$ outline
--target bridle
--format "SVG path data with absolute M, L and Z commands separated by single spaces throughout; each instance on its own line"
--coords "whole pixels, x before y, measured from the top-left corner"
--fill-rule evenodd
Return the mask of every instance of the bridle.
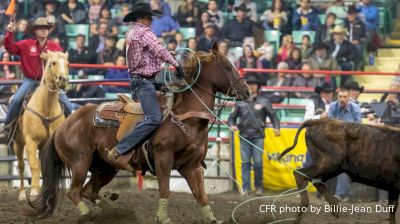
M 46 87 L 50 93 L 57 93 L 62 92 L 62 90 L 59 86 L 61 85 L 61 82 L 64 82 L 60 79 L 61 78 L 57 76 L 56 79 L 56 89 L 52 89 L 47 83 L 44 74 L 43 77 L 43 82 Z M 45 70 L 44 61 L 45 60 L 42 60 L 42 70 L 43 74 Z M 50 70 L 51 65 L 53 64 L 51 63 L 48 65 Z M 53 76 L 54 74 L 51 73 L 51 70 L 48 71 L 52 74 L 49 75 Z

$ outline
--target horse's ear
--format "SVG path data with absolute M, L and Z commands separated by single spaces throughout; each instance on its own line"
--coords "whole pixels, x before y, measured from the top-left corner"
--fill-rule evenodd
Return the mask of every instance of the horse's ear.
M 215 41 L 212 47 L 212 52 L 214 53 L 218 53 L 219 52 L 218 49 L 218 43 L 219 42 Z
M 68 60 L 69 56 L 69 53 L 67 51 L 65 54 L 66 59 Z

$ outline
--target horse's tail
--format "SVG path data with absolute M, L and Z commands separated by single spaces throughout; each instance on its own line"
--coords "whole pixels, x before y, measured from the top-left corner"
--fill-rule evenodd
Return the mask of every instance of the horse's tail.
M 278 158 L 278 160 L 281 160 L 283 156 L 284 156 L 289 152 L 295 148 L 298 142 L 298 137 L 303 129 L 307 127 L 308 127 L 312 126 L 316 124 L 320 124 L 322 122 L 326 120 L 309 120 L 305 122 L 298 128 L 297 133 L 296 133 L 293 145 L 283 151 Z
M 58 191 L 60 184 L 64 187 L 62 179 L 65 172 L 65 166 L 63 161 L 62 161 L 57 153 L 55 143 L 55 136 L 56 132 L 54 132 L 48 140 L 44 148 L 40 152 L 40 157 L 41 167 L 43 182 L 40 194 L 36 200 L 29 203 L 33 210 L 26 211 L 26 215 L 33 217 L 40 218 L 44 218 L 52 214 L 56 205 Z

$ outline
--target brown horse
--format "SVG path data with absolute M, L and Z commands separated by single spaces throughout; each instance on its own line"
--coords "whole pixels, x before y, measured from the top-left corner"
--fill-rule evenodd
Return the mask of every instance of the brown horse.
M 100 189 L 112 180 L 117 172 L 116 168 L 108 164 L 107 149 L 111 148 L 117 144 L 116 136 L 117 128 L 101 128 L 93 125 L 93 116 L 96 109 L 96 105 L 89 105 L 81 108 L 70 116 L 66 120 L 49 140 L 41 155 L 41 161 L 47 161 L 42 165 L 43 184 L 39 198 L 31 204 L 34 209 L 34 215 L 42 217 L 52 214 L 55 206 L 57 190 L 65 165 L 72 173 L 72 183 L 68 195 L 77 207 L 80 213 L 80 219 L 88 219 L 90 212 L 82 197 L 89 199 L 103 209 L 116 208 L 113 204 L 99 196 Z M 190 117 L 182 122 L 185 127 L 185 131 L 171 119 L 171 115 L 162 123 L 150 139 L 159 188 L 160 201 L 155 220 L 159 223 L 171 223 L 167 213 L 167 202 L 170 192 L 169 185 L 171 170 L 176 169 L 186 180 L 193 194 L 201 208 L 201 223 L 219 223 L 212 212 L 204 186 L 203 168 L 201 164 L 205 157 L 207 150 L 208 128 L 209 120 L 196 117 Z M 215 93 L 220 92 L 242 100 L 247 99 L 250 95 L 246 82 L 240 78 L 238 71 L 224 56 L 220 55 L 214 51 L 209 53 L 200 52 L 193 56 L 193 60 L 201 59 L 201 70 L 192 91 L 182 92 L 180 97 L 175 97 L 175 103 L 180 104 L 172 109 L 173 113 L 177 115 L 183 115 L 190 111 L 209 113 L 196 96 L 199 96 L 208 108 L 214 108 Z M 88 183 L 83 187 L 88 171 L 91 171 L 91 177 Z M 186 79 L 193 73 L 189 72 Z
M 24 112 L 18 122 L 18 127 L 13 140 L 14 146 L 14 150 L 18 160 L 18 164 L 20 181 L 19 200 L 22 201 L 26 199 L 26 195 L 24 187 L 24 151 L 26 151 L 28 156 L 28 160 L 32 175 L 32 181 L 30 195 L 30 200 L 34 200 L 39 195 L 40 166 L 40 162 L 37 155 L 37 151 L 43 147 L 50 136 L 62 123 L 65 120 L 63 110 L 59 102 L 59 91 L 65 89 L 68 83 L 68 76 L 69 72 L 68 65 L 68 53 L 54 52 L 49 51 L 42 55 L 47 61 L 39 87 L 34 91 L 32 96 L 27 104 Z

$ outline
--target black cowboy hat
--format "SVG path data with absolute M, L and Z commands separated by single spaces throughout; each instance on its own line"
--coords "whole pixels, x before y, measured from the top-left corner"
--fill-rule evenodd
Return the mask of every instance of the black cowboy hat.
M 315 49 L 318 50 L 326 49 L 328 51 L 329 50 L 329 46 L 326 44 L 322 42 L 320 42 L 315 45 Z
M 259 85 L 259 82 L 257 78 L 253 75 L 247 75 L 249 76 L 245 77 L 246 79 L 246 83 L 249 84 L 255 84 Z
M 250 10 L 250 8 L 247 8 L 246 4 L 243 3 L 238 6 L 234 7 L 235 12 L 236 11 L 240 11 L 249 12 Z
M 134 5 L 132 11 L 129 13 L 123 18 L 123 22 L 129 22 L 133 21 L 141 16 L 149 15 L 154 16 L 158 16 L 162 15 L 162 12 L 158 10 L 152 10 L 150 5 L 147 3 L 138 3 Z
M 319 94 L 319 93 L 324 92 L 333 92 L 334 90 L 334 88 L 329 84 L 325 82 L 320 86 L 315 87 L 315 92 Z
M 358 14 L 358 12 L 355 6 L 354 5 L 350 5 L 348 8 L 348 12 L 346 13 L 351 14 Z
M 58 6 L 60 2 L 56 0 L 46 0 L 42 2 L 44 6 L 48 4 L 56 4 Z
M 362 93 L 364 89 L 364 86 L 362 86 L 360 87 L 358 82 L 354 81 L 347 83 L 344 87 L 345 89 L 350 90 L 357 90 L 361 92 L 359 93 Z

